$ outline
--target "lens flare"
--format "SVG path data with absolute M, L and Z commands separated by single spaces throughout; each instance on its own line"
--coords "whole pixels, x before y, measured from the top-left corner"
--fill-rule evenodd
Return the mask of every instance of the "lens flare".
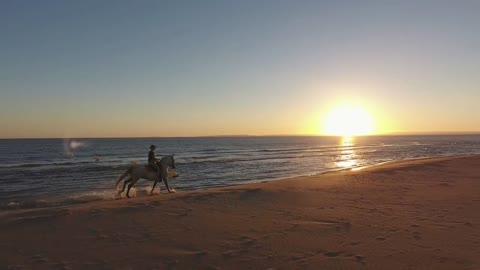
M 64 146 L 65 152 L 67 155 L 71 157 L 75 156 L 75 150 L 82 147 L 86 146 L 86 144 L 85 142 L 77 141 L 79 140 L 69 139 L 68 138 L 64 140 Z

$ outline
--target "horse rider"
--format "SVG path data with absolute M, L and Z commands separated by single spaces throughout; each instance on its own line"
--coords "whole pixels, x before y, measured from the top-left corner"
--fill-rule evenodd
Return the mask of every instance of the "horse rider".
M 150 148 L 150 150 L 148 154 L 148 163 L 149 167 L 155 171 L 156 172 L 158 171 L 157 160 L 155 157 L 155 153 L 154 152 L 156 148 L 156 146 L 155 145 L 151 145 Z

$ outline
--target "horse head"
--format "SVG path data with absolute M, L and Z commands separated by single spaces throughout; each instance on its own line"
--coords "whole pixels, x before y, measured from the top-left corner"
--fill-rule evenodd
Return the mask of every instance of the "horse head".
M 168 156 L 163 157 L 160 161 L 157 161 L 158 164 L 170 167 L 170 168 L 175 169 L 176 166 L 175 165 L 174 155 L 173 154 Z
M 175 169 L 175 165 L 174 154 L 172 154 L 171 157 L 171 165 L 170 165 L 172 169 Z

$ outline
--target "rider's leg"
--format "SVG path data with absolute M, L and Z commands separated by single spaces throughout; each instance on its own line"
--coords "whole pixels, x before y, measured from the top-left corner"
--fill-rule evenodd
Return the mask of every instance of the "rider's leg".
M 156 163 L 157 162 L 152 161 L 148 163 L 150 168 L 156 172 L 158 171 L 158 167 Z

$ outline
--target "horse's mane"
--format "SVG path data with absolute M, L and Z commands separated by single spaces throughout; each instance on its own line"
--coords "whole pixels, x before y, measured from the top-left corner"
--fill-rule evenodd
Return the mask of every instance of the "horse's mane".
M 166 161 L 168 159 L 172 159 L 172 161 L 174 156 L 172 155 L 166 155 L 168 156 L 164 156 L 159 160 L 156 162 L 159 163 L 163 161 Z

